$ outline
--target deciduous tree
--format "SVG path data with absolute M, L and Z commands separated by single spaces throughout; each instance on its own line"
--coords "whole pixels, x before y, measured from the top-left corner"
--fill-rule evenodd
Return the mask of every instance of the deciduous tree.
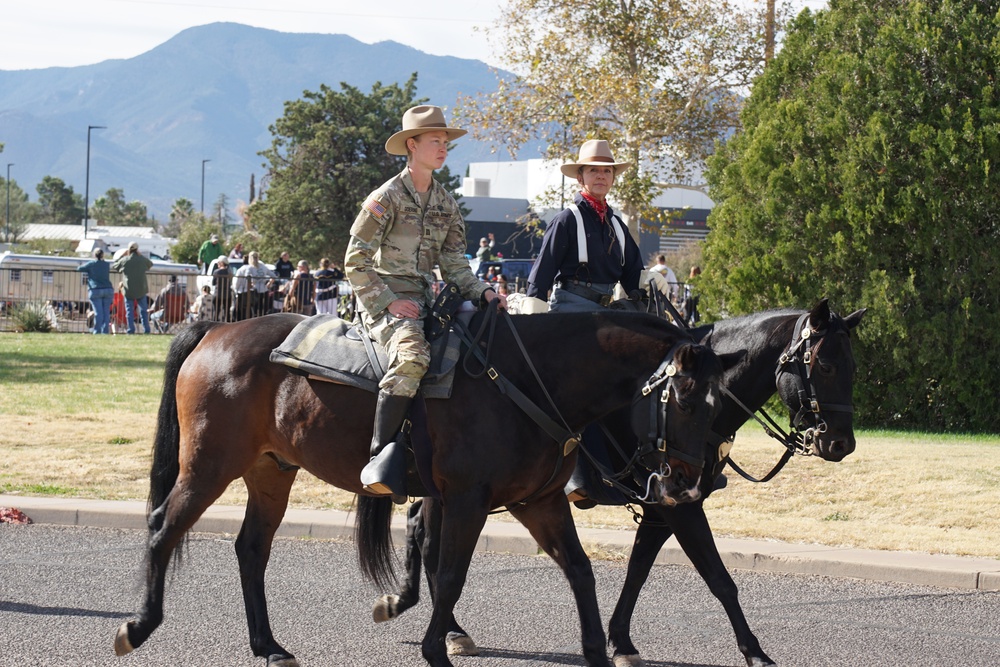
M 765 14 L 760 8 L 726 0 L 512 0 L 504 5 L 500 19 L 489 32 L 502 67 L 514 76 L 498 73 L 496 91 L 463 100 L 458 111 L 479 138 L 490 139 L 516 153 L 527 141 L 542 140 L 547 146 L 545 158 L 562 161 L 575 156 L 580 143 L 589 138 L 609 139 L 617 157 L 641 166 L 620 176 L 613 193 L 623 210 L 633 234 L 638 235 L 640 215 L 655 221 L 660 215 L 650 204 L 665 182 L 692 184 L 717 139 L 737 126 L 741 95 L 763 66 Z
M 756 84 L 743 115 L 743 129 L 710 160 L 711 195 L 719 203 L 711 215 L 701 283 L 703 309 L 719 316 L 784 305 L 804 307 L 827 295 L 842 310 L 870 308 L 858 335 L 859 374 L 855 394 L 857 419 L 867 425 L 994 431 L 1000 426 L 1000 399 L 995 389 L 1000 358 L 1000 176 L 1000 91 L 996 77 L 1000 53 L 1000 2 L 972 0 L 894 1 L 875 4 L 859 0 L 831 0 L 829 11 L 801 14 L 792 25 L 784 47 Z

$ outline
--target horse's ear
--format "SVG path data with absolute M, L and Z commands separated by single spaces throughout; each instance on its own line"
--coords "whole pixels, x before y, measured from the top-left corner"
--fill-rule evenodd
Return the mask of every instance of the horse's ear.
M 844 319 L 845 326 L 850 330 L 854 328 L 859 324 L 867 309 L 863 308 L 852 313 Z
M 736 367 L 743 359 L 747 355 L 748 351 L 744 349 L 735 352 L 720 354 L 716 355 L 718 356 L 724 372 Z
M 830 321 L 831 314 L 827 297 L 823 297 L 812 309 L 809 316 L 810 328 L 816 331 L 825 328 Z
M 695 344 L 682 344 L 674 354 L 673 364 L 679 372 L 683 372 L 691 367 L 696 361 Z

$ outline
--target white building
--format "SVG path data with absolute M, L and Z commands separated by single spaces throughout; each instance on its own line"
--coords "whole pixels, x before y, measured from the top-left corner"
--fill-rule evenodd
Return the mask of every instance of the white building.
M 166 259 L 169 255 L 170 247 L 176 243 L 176 239 L 161 236 L 150 227 L 134 226 L 111 226 L 90 224 L 84 239 L 84 227 L 80 225 L 28 223 L 19 238 L 20 241 L 41 240 L 65 240 L 75 244 L 74 249 L 80 255 L 86 256 L 92 254 L 93 250 L 100 247 L 109 255 L 122 248 L 127 248 L 129 244 L 134 241 L 138 243 L 142 253 L 155 259 Z

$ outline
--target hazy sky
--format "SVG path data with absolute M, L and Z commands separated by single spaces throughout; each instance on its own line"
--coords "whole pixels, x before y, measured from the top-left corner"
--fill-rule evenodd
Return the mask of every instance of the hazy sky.
M 488 26 L 498 15 L 499 0 L 352 0 L 3 0 L 0 4 L 0 70 L 10 70 L 76 66 L 137 56 L 168 40 L 185 28 L 217 22 L 230 22 L 294 33 L 347 34 L 368 44 L 390 39 L 436 55 L 449 55 L 495 63 L 484 35 L 475 28 Z M 816 9 L 825 6 L 827 0 L 791 0 L 796 9 L 806 6 Z

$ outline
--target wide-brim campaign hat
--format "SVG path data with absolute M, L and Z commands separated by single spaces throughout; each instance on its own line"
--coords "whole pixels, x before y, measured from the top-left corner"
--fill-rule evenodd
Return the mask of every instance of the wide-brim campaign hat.
M 577 161 L 564 164 L 560 167 L 561 172 L 568 177 L 576 177 L 578 172 L 581 167 L 593 165 L 608 166 L 614 168 L 616 174 L 632 166 L 632 162 L 615 162 L 610 146 L 606 140 L 588 140 L 581 146 Z
M 407 156 L 406 140 L 417 135 L 433 131 L 445 131 L 450 142 L 468 133 L 466 130 L 451 127 L 447 125 L 443 111 L 440 107 L 429 105 L 420 105 L 407 110 L 404 114 L 402 120 L 402 130 L 394 134 L 386 141 L 385 148 L 389 154 Z

